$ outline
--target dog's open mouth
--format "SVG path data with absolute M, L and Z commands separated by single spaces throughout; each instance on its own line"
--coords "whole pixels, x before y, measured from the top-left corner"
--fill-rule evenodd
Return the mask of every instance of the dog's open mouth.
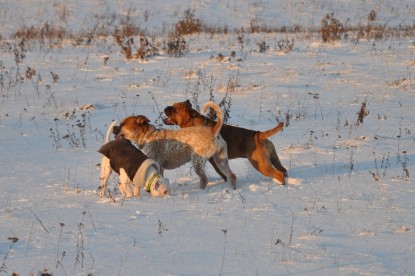
M 163 123 L 167 125 L 176 125 L 176 122 L 168 117 L 164 118 L 163 119 Z

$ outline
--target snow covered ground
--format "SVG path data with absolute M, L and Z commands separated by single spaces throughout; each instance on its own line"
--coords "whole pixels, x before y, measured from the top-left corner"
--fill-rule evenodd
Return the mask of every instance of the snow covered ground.
M 181 1 L 72 1 L 68 3 L 45 0 L 34 6 L 33 1 L 22 0 L 0 2 L 0 229 L 0 275 L 37 275 L 43 272 L 55 275 L 379 275 L 414 275 L 415 270 L 415 188 L 413 179 L 415 164 L 415 38 L 396 38 L 353 41 L 349 39 L 324 44 L 317 34 L 245 33 L 241 44 L 236 33 L 210 35 L 203 34 L 186 37 L 190 51 L 183 57 L 175 58 L 163 52 L 145 61 L 126 61 L 113 37 L 95 38 L 91 45 L 75 47 L 70 41 L 55 49 L 37 45 L 23 51 L 9 36 L 22 26 L 41 25 L 47 22 L 80 32 L 94 25 L 95 15 L 126 14 L 130 11 L 135 23 L 162 36 L 165 29 L 178 21 L 187 9 L 194 9 L 196 17 L 211 25 L 245 27 L 256 17 L 268 25 L 318 27 L 323 16 L 333 12 L 341 22 L 366 23 L 368 13 L 373 9 L 378 14 L 376 23 L 392 25 L 414 25 L 415 7 L 413 1 L 296 1 L 191 1 L 184 6 Z M 198 179 L 189 164 L 166 172 L 173 190 L 167 199 L 152 198 L 144 192 L 140 198 L 124 199 L 115 191 L 114 198 L 100 199 L 98 193 L 100 156 L 96 151 L 103 143 L 109 122 L 134 114 L 145 114 L 155 125 L 160 123 L 160 111 L 175 102 L 189 99 L 200 106 L 211 97 L 210 91 L 218 103 L 228 95 L 230 115 L 228 123 L 258 130 L 268 130 L 283 120 L 287 126 L 272 138 L 283 164 L 289 170 L 288 185 L 282 186 L 256 172 L 245 159 L 236 159 L 229 162 L 237 177 L 237 191 L 231 190 L 208 164 L 209 187 L 203 191 L 198 188 Z M 292 40 L 295 46 L 287 54 L 279 51 L 278 42 Z M 114 191 L 117 178 L 113 177 L 109 186 Z M 263 53 L 259 46 L 263 41 L 268 47 Z

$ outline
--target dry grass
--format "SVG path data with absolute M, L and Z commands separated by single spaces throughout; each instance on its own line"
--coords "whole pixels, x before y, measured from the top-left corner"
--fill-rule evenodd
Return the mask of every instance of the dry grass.
M 367 23 L 340 22 L 333 13 L 325 15 L 321 20 L 321 26 L 316 28 L 305 26 L 269 26 L 261 22 L 261 19 L 256 17 L 251 20 L 248 28 L 238 27 L 231 29 L 227 26 L 209 26 L 201 19 L 197 18 L 193 10 L 186 10 L 183 15 L 176 23 L 172 25 L 170 31 L 167 30 L 167 36 L 164 43 L 155 41 L 155 34 L 150 34 L 135 24 L 129 14 L 125 15 L 112 14 L 104 16 L 95 16 L 98 23 L 90 30 L 83 30 L 78 33 L 74 33 L 64 27 L 55 26 L 48 23 L 38 26 L 24 26 L 14 32 L 11 38 L 31 42 L 38 42 L 46 48 L 52 48 L 61 47 L 64 40 L 68 40 L 75 46 L 90 45 L 96 40 L 103 37 L 113 37 L 121 49 L 122 54 L 128 59 L 142 59 L 157 54 L 160 45 L 164 45 L 164 49 L 171 56 L 182 57 L 187 51 L 186 36 L 195 34 L 206 33 L 212 36 L 216 34 L 263 33 L 278 33 L 282 34 L 293 33 L 304 33 L 310 35 L 319 35 L 323 42 L 329 43 L 341 40 L 350 40 L 355 42 L 362 40 L 377 40 L 395 38 L 415 37 L 415 24 L 411 25 L 390 27 L 385 24 L 381 25 L 376 22 L 378 16 L 374 10 L 369 11 L 367 18 Z M 282 52 L 292 51 L 293 41 L 280 41 L 279 46 Z M 148 21 L 148 12 L 143 14 Z M 65 27 L 65 21 L 62 21 L 60 25 Z M 0 35 L 0 42 L 4 39 Z M 261 50 L 265 49 L 259 45 Z
M 333 42 L 341 39 L 341 38 L 345 31 L 345 29 L 343 25 L 339 20 L 335 18 L 333 13 L 329 14 L 327 14 L 321 21 L 321 35 L 323 42 Z
M 175 24 L 175 34 L 180 36 L 193 34 L 202 32 L 205 28 L 205 25 L 203 21 L 204 20 L 196 19 L 194 14 L 195 13 L 190 10 L 186 10 L 184 14 L 184 18 Z

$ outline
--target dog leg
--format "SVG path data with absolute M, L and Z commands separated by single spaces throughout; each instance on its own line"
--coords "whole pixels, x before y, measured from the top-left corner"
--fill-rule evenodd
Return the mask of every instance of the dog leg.
M 217 165 L 213 157 L 209 159 L 209 163 L 213 166 L 214 170 L 220 175 L 225 182 L 227 182 L 227 176 L 224 174 L 223 174 L 221 170 Z
M 270 156 L 270 160 L 273 166 L 279 171 L 283 172 L 285 177 L 289 176 L 288 175 L 286 168 L 282 165 L 279 158 L 274 145 L 271 141 L 267 140 L 264 141 L 264 146 L 267 152 L 267 156 Z
M 277 170 L 273 167 L 271 165 L 269 162 L 259 162 L 255 160 L 251 159 L 249 159 L 250 162 L 254 168 L 262 174 L 268 177 L 274 178 L 275 179 L 281 183 L 281 185 L 285 185 L 285 181 L 284 174 L 283 172 Z
M 101 167 L 100 178 L 101 182 L 100 195 L 101 198 L 105 196 L 107 187 L 107 183 L 110 176 L 112 172 L 112 169 L 110 165 L 110 161 L 107 157 L 103 157 L 101 163 Z
M 196 174 L 199 176 L 200 180 L 200 187 L 201 189 L 205 189 L 207 185 L 208 181 L 208 179 L 204 171 L 204 169 L 206 161 L 205 162 L 202 158 L 194 156 L 194 158 L 192 158 L 192 162 L 193 168 Z
M 137 184 L 136 186 L 133 182 L 134 187 L 133 190 L 133 196 L 135 197 L 139 197 L 140 195 L 140 188 Z
M 124 197 L 132 197 L 133 195 L 132 191 L 131 190 L 131 180 L 129 179 L 127 174 L 123 168 L 121 168 L 120 171 L 120 177 L 119 175 L 120 181 L 120 189 L 123 194 Z
M 217 165 L 220 170 L 222 174 L 226 175 L 226 178 L 231 185 L 234 190 L 236 190 L 236 176 L 231 170 L 229 165 L 227 153 L 226 148 L 220 152 L 214 155 L 213 157 L 216 165 Z

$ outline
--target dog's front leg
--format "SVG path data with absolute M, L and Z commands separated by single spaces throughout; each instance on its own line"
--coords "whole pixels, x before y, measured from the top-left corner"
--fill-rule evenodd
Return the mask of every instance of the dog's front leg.
M 134 193 L 133 191 L 134 197 L 139 197 L 140 195 L 140 189 L 139 185 L 135 185 L 135 183 L 133 183 L 134 189 Z
M 236 189 L 236 176 L 232 171 L 230 168 L 226 151 L 222 151 L 214 155 L 213 157 L 216 164 L 221 171 L 222 173 L 226 175 L 227 182 L 229 182 L 234 190 Z
M 207 160 L 197 157 L 193 158 L 192 157 L 192 162 L 193 168 L 196 174 L 199 176 L 200 180 L 200 187 L 201 189 L 205 189 L 208 183 L 208 179 L 204 171 L 205 164 Z

